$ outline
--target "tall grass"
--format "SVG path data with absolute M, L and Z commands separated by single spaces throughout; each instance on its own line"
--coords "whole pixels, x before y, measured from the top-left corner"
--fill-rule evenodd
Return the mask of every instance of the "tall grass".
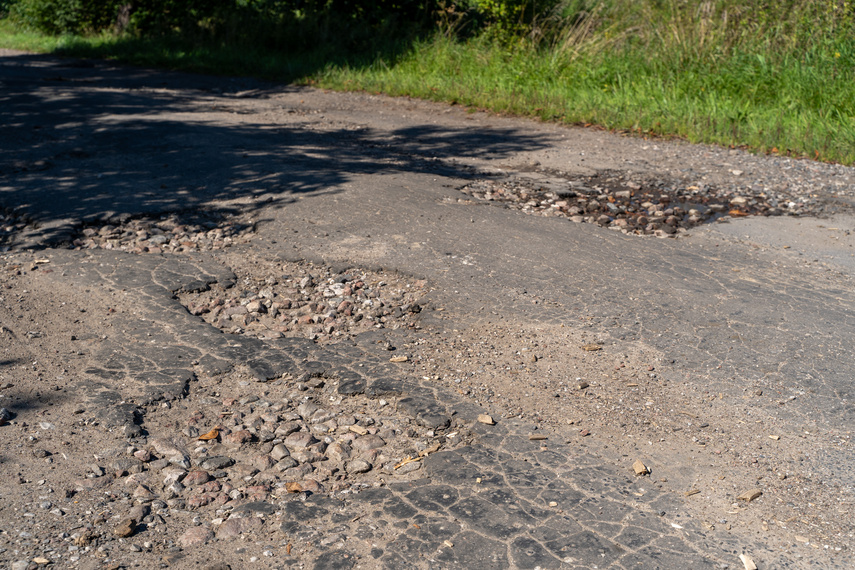
M 852 164 L 855 160 L 855 15 L 849 3 L 824 1 L 763 3 L 734 0 L 705 1 L 691 0 L 615 0 L 611 1 L 564 4 L 532 26 L 526 38 L 508 41 L 485 35 L 461 43 L 450 33 L 417 43 L 403 58 L 362 68 L 330 66 L 320 75 L 322 86 L 344 89 L 361 89 L 454 102 L 492 110 L 578 124 L 597 124 L 612 129 L 686 138 L 690 141 L 749 147 L 760 151 L 792 154 Z
M 413 96 L 574 124 L 590 124 L 647 135 L 676 136 L 691 140 L 855 164 L 855 7 L 851 0 L 575 0 L 541 3 L 552 7 L 541 13 L 521 11 L 519 25 L 489 26 L 489 15 L 477 11 L 478 0 L 438 2 L 436 33 L 399 40 L 387 37 L 360 51 L 337 49 L 328 42 L 298 50 L 227 41 L 202 43 L 164 36 L 145 38 L 107 36 L 67 38 L 61 45 L 45 43 L 45 48 L 75 55 L 105 55 L 139 63 L 225 73 L 239 72 L 317 84 L 330 88 Z M 0 28 L 0 44 L 23 45 L 24 36 L 11 36 Z

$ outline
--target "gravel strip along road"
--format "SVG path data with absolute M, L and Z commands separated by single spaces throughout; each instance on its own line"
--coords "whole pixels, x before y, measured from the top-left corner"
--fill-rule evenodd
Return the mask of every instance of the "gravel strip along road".
M 849 168 L 676 142 L 652 141 L 495 116 L 430 103 L 123 67 L 105 63 L 0 50 L 0 466 L 0 563 L 10 568 L 463 568 L 849 568 L 853 566 L 852 364 L 855 257 L 855 171 Z

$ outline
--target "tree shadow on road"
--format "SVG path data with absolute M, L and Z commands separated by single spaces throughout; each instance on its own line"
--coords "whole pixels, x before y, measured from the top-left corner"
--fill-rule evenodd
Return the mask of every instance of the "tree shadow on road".
M 541 149 L 551 140 L 513 128 L 440 127 L 428 123 L 380 133 L 367 126 L 326 122 L 311 102 L 317 91 L 242 79 L 231 79 L 156 71 L 43 55 L 23 54 L 0 57 L 0 124 L 0 207 L 26 213 L 33 222 L 26 232 L 31 243 L 46 245 L 68 240 L 69 231 L 84 222 L 188 210 L 227 213 L 250 212 L 263 206 L 286 204 L 299 196 L 342 192 L 345 185 L 360 175 L 407 172 L 467 178 L 472 172 L 445 159 L 456 157 L 506 157 L 517 151 Z M 276 96 L 290 92 L 304 94 L 299 105 L 287 108 L 284 97 L 279 105 Z M 252 106 L 252 99 L 273 99 L 269 105 Z

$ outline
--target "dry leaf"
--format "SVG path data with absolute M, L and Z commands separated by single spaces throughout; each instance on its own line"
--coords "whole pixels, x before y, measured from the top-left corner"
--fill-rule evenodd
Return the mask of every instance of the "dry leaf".
M 731 210 L 727 213 L 732 217 L 744 217 L 748 216 L 748 214 L 739 210 Z
M 581 348 L 586 351 L 598 351 L 602 349 L 601 345 L 595 344 L 587 344 L 581 347 Z
M 297 493 L 302 492 L 303 489 L 300 483 L 296 482 L 290 482 L 285 484 L 286 490 L 290 493 Z
M 290 556 L 292 549 L 292 544 L 290 543 L 288 543 L 286 547 L 286 554 Z
M 217 439 L 219 436 L 219 428 L 215 427 L 208 432 L 198 437 L 198 440 L 203 441 L 207 441 Z

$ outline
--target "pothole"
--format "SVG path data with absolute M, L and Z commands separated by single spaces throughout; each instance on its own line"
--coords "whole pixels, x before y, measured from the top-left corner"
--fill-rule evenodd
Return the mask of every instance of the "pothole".
M 249 242 L 255 234 L 255 223 L 246 216 L 234 214 L 224 217 L 212 214 L 199 213 L 191 215 L 173 214 L 158 216 L 147 216 L 121 219 L 111 223 L 101 223 L 84 226 L 72 241 L 72 248 L 77 249 L 99 249 L 116 250 L 140 254 L 176 253 L 221 250 L 236 244 Z
M 594 176 L 568 180 L 551 179 L 545 182 L 527 178 L 496 180 L 480 180 L 463 187 L 460 191 L 477 199 L 498 204 L 534 215 L 566 218 L 576 222 L 591 223 L 633 235 L 654 235 L 660 237 L 675 237 L 693 227 L 710 222 L 726 222 L 732 219 L 751 216 L 802 215 L 819 215 L 824 211 L 821 203 L 811 198 L 790 196 L 786 193 L 757 188 L 725 189 L 702 183 L 687 183 L 671 180 L 643 179 L 623 173 L 606 171 Z
M 150 434 L 148 451 L 128 450 L 143 462 L 171 456 L 166 448 L 178 446 L 191 462 L 205 470 L 204 481 L 194 480 L 194 485 L 216 480 L 221 482 L 201 494 L 200 489 L 184 490 L 187 484 L 164 489 L 169 507 L 195 510 L 209 503 L 228 503 L 232 500 L 264 501 L 291 493 L 340 493 L 380 484 L 388 477 L 408 478 L 422 467 L 422 460 L 434 452 L 458 447 L 471 439 L 467 426 L 438 431 L 421 425 L 397 409 L 395 395 L 377 399 L 361 395 L 342 396 L 337 392 L 335 379 L 316 377 L 304 381 L 278 380 L 261 386 L 237 369 L 221 377 L 203 378 L 178 408 L 164 402 L 146 412 L 146 425 Z M 181 433 L 173 432 L 178 425 Z
M 419 315 L 427 302 L 426 295 L 430 290 L 427 281 L 412 278 L 388 271 L 374 271 L 358 268 L 345 269 L 302 263 L 248 257 L 236 253 L 223 260 L 237 275 L 236 286 L 226 290 L 216 289 L 194 293 L 180 293 L 178 297 L 191 313 L 229 334 L 245 334 L 268 339 L 289 336 L 305 338 L 320 342 L 331 342 L 345 339 L 371 329 L 417 329 Z

